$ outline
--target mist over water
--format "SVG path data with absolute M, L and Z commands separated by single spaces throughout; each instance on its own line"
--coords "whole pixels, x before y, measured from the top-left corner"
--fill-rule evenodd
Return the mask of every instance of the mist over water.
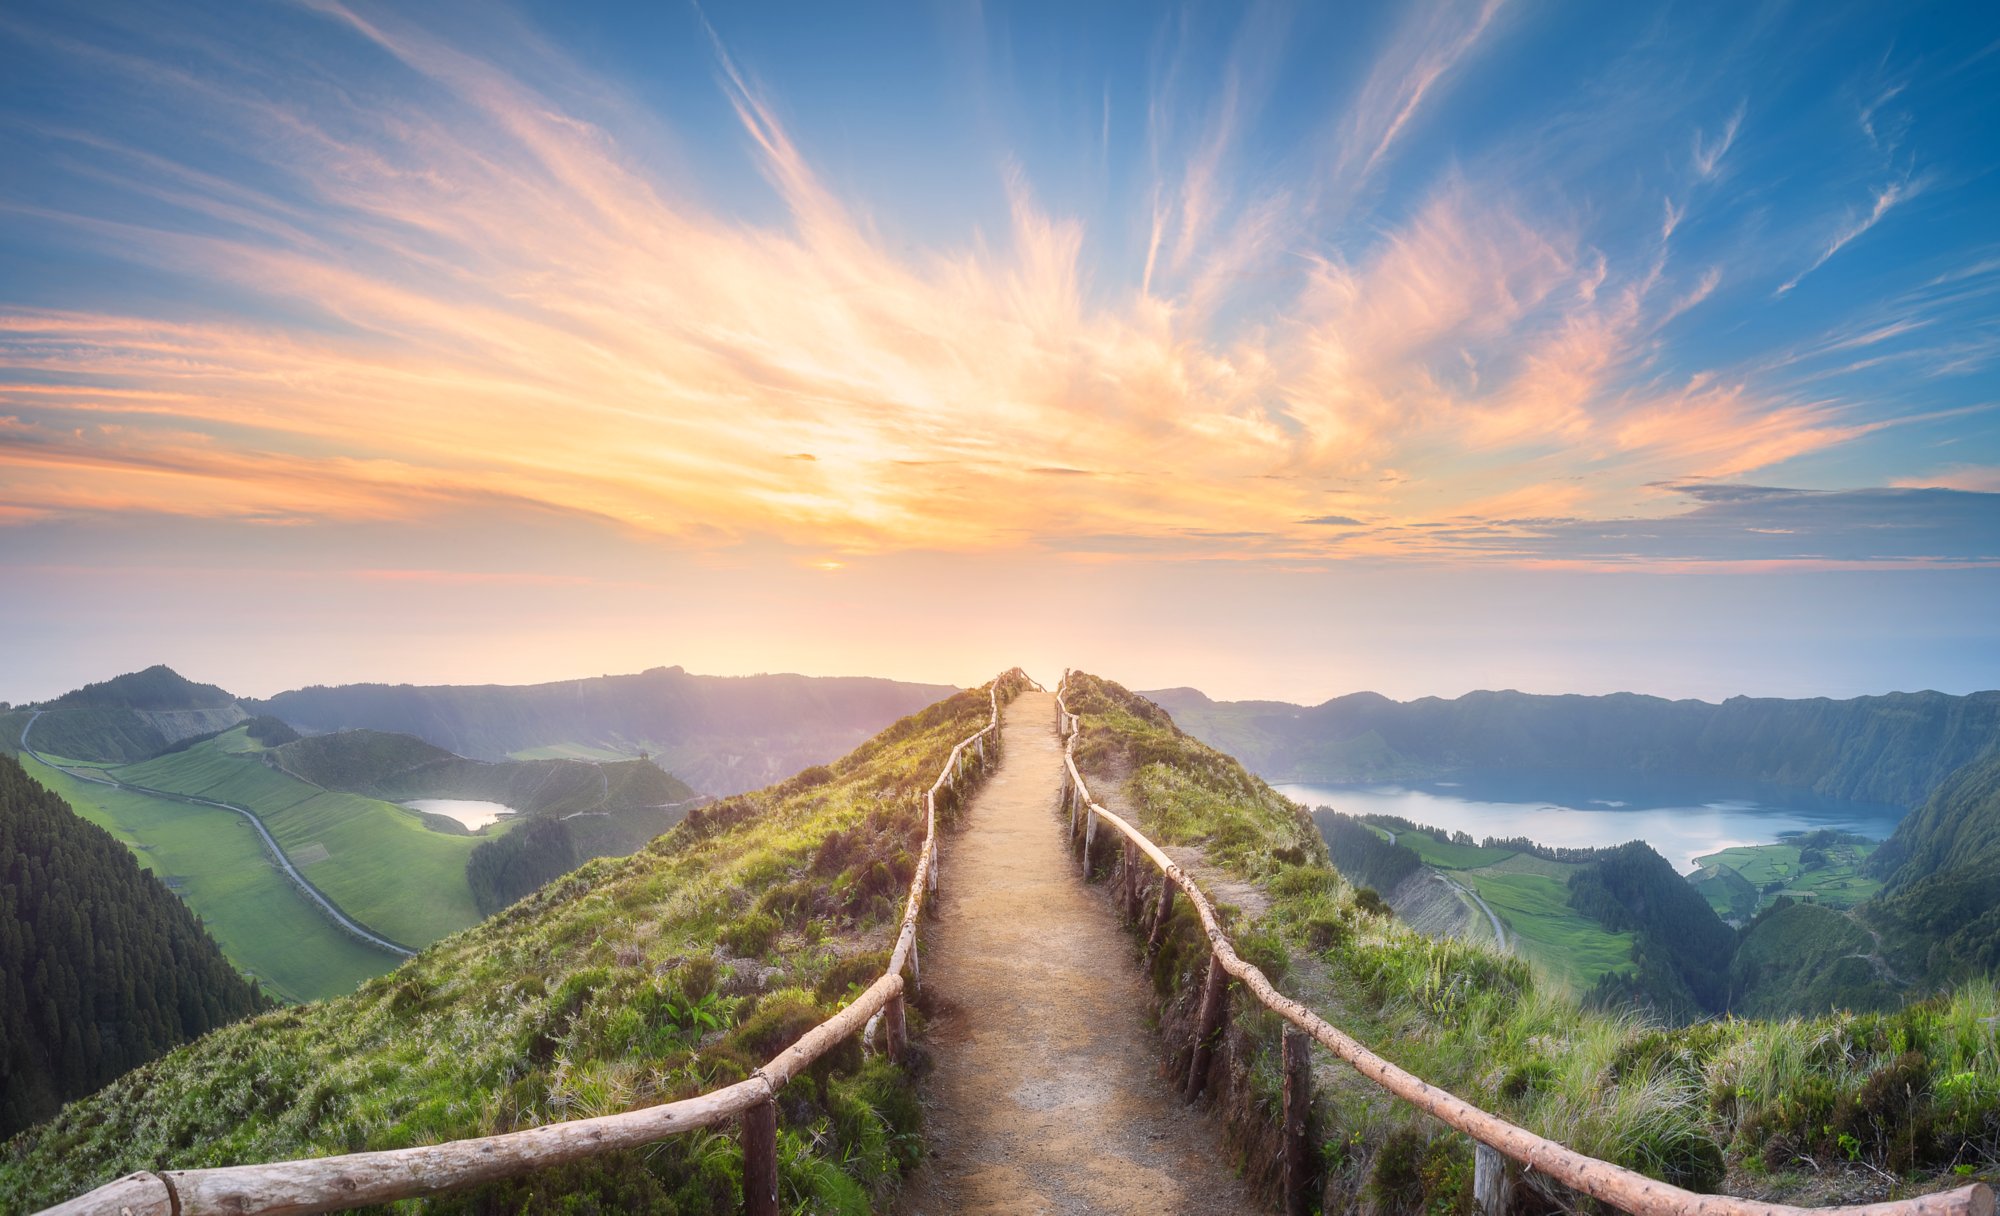
M 1325 806 L 1353 816 L 1391 815 L 1448 831 L 1465 831 L 1476 839 L 1522 836 L 1552 847 L 1603 847 L 1642 839 L 1684 873 L 1695 869 L 1695 858 L 1732 846 L 1777 842 L 1787 835 L 1828 828 L 1885 840 L 1906 812 L 1906 808 L 1825 798 L 1801 790 L 1716 779 L 1647 776 L 1630 774 L 1510 773 L 1461 775 L 1449 780 L 1347 785 L 1275 784 L 1277 791 L 1309 808 Z

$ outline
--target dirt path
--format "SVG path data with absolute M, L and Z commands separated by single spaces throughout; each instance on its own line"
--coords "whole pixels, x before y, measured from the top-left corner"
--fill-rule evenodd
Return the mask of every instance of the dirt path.
M 1006 710 L 1004 761 L 943 853 L 940 916 L 928 935 L 922 975 L 926 996 L 938 1008 L 925 1043 L 937 1064 L 923 1086 L 929 1156 L 905 1186 L 897 1211 L 905 1216 L 943 1216 L 947 1213 L 1143 1214 L 1260 1212 L 1222 1157 L 1218 1125 L 1180 1101 L 1158 1074 L 1156 1041 L 1148 1026 L 1148 995 L 1109 904 L 1081 884 L 1054 813 L 1061 757 L 1053 729 L 1053 695 L 1031 692 L 1018 697 Z

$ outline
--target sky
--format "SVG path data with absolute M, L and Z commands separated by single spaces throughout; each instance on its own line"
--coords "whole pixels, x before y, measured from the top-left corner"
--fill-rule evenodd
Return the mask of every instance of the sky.
M 1014 663 L 1047 680 L 1071 664 L 1130 684 L 1309 702 L 1365 688 L 1404 698 L 1484 689 L 1806 696 L 2000 687 L 2000 9 L 1989 3 L 691 4 L 9 3 L 0 17 L 0 699 L 30 700 L 158 661 L 250 696 L 313 682 L 527 682 L 675 664 L 718 675 L 783 670 L 975 683 Z

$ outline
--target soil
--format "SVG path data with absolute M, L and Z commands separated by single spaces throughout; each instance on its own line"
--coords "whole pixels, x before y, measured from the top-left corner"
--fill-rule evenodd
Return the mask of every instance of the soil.
M 968 807 L 963 827 L 943 852 L 938 919 L 929 927 L 922 961 L 922 1004 L 932 1011 L 922 1045 L 936 1063 L 923 1084 L 928 1157 L 905 1185 L 896 1208 L 904 1216 L 942 1216 L 946 1213 L 1072 1214 L 1255 1213 L 1261 1210 L 1222 1154 L 1220 1124 L 1183 1102 L 1159 1073 L 1148 992 L 1112 910 L 1082 883 L 1056 813 L 1061 761 L 1051 694 L 1030 692 L 1006 709 L 1004 761 Z

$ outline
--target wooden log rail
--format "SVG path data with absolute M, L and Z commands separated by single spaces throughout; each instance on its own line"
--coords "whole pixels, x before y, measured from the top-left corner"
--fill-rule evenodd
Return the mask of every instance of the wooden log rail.
M 1260 1003 L 1384 1089 L 1474 1139 L 1481 1147 L 1480 1172 L 1496 1176 L 1494 1151 L 1582 1193 L 1637 1216 L 1994 1216 L 1996 1199 L 1984 1183 L 1905 1200 L 1827 1208 L 1808 1208 L 1687 1191 L 1618 1165 L 1592 1158 L 1503 1120 L 1423 1080 L 1380 1057 L 1305 1006 L 1279 993 L 1258 968 L 1239 957 L 1205 894 L 1180 866 L 1128 821 L 1092 800 L 1074 757 L 1081 719 L 1067 708 L 1069 672 L 1057 688 L 1056 725 L 1065 742 L 1063 798 L 1075 835 L 1083 837 L 1085 872 L 1099 821 L 1119 833 L 1163 874 L 1159 908 L 1164 915 L 1175 889 L 1195 907 L 1211 948 L 1188 1087 L 1189 1099 L 1197 1097 L 1208 1068 L 1207 1052 L 1226 1014 L 1226 983 L 1231 976 Z M 1298 1092 L 1310 1074 L 1299 1065 L 1298 1049 L 1286 1044 L 1286 1156 L 1306 1151 L 1305 1136 L 1293 1132 L 1295 1119 L 1302 1120 L 1306 1096 Z M 1303 1161 L 1285 1161 L 1287 1211 L 1305 1210 Z M 1497 1216 L 1505 1205 L 1489 1191 L 1478 1199 L 1484 1216 Z
M 918 984 L 917 923 L 938 881 L 937 801 L 943 791 L 963 789 L 1000 744 L 999 678 L 991 684 L 989 724 L 956 744 L 924 798 L 926 830 L 890 962 L 883 975 L 851 1003 L 806 1033 L 743 1081 L 695 1097 L 606 1116 L 561 1122 L 514 1132 L 409 1148 L 251 1165 L 133 1173 L 45 1211 L 38 1216 L 299 1216 L 422 1197 L 554 1167 L 606 1152 L 638 1148 L 675 1134 L 739 1119 L 745 1157 L 743 1208 L 751 1216 L 777 1215 L 776 1096 L 788 1081 L 852 1034 L 871 1035 L 878 1018 L 887 1023 L 888 1052 L 899 1060 L 906 1051 L 904 993 Z

